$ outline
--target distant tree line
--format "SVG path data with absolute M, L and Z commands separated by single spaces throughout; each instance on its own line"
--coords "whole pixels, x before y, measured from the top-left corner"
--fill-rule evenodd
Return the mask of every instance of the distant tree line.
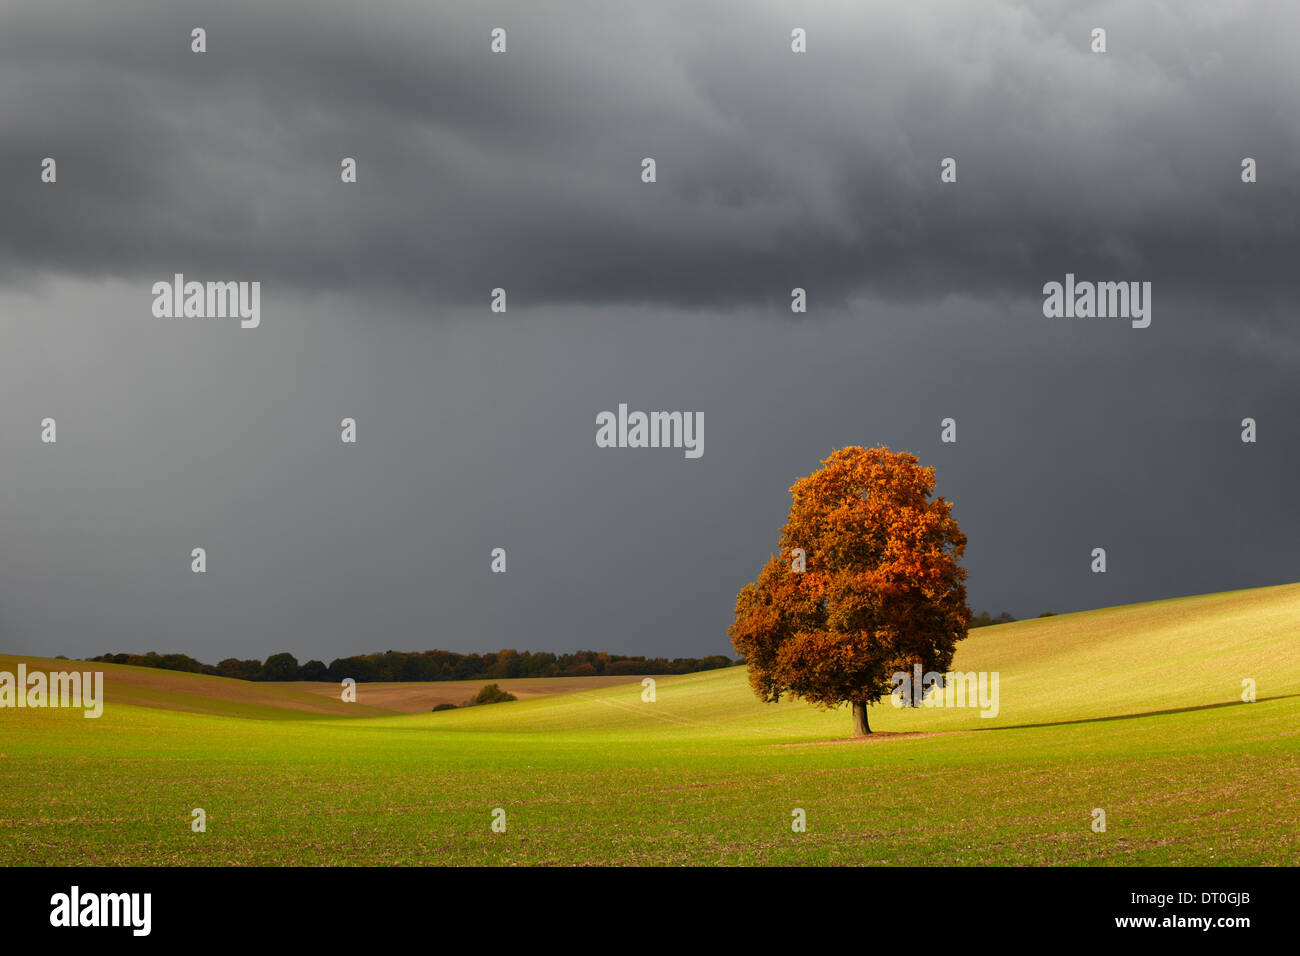
M 94 662 L 133 665 L 259 681 L 340 681 L 347 677 L 359 682 L 398 682 L 472 680 L 483 678 L 507 678 L 685 674 L 730 666 L 735 662 L 720 654 L 698 658 L 651 658 L 584 651 L 569 654 L 537 653 L 507 649 L 483 654 L 463 654 L 447 651 L 402 652 L 392 651 L 336 659 L 328 665 L 316 659 L 300 664 L 291 653 L 273 654 L 264 661 L 229 658 L 213 666 L 182 654 L 136 654 L 116 653 L 90 658 Z

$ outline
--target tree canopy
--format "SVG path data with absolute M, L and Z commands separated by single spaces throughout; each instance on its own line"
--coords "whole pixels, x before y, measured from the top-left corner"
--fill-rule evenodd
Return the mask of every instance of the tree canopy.
M 751 685 L 762 700 L 776 702 L 786 693 L 829 708 L 851 702 L 856 733 L 869 733 L 865 707 L 890 693 L 892 675 L 920 663 L 925 671 L 947 672 L 958 641 L 965 638 L 971 617 L 966 605 L 965 570 L 958 565 L 967 541 L 951 514 L 952 503 L 934 495 L 934 468 L 920 466 L 916 456 L 883 448 L 847 447 L 834 452 L 817 472 L 794 483 L 789 517 L 780 534 L 780 554 L 771 557 L 754 582 L 740 590 L 729 635 L 747 663 Z

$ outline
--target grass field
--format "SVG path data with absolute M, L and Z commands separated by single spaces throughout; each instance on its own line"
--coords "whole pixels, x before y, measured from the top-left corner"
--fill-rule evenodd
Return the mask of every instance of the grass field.
M 318 686 L 261 684 L 104 665 L 108 702 L 98 721 L 73 710 L 0 710 L 0 864 L 1107 864 L 1300 864 L 1300 584 L 1120 607 L 978 629 L 960 647 L 954 669 L 1000 672 L 1000 714 L 991 720 L 974 709 L 870 709 L 874 737 L 851 742 L 847 711 L 824 712 L 798 702 L 766 706 L 752 696 L 742 667 L 658 680 L 656 702 L 642 703 L 640 682 L 574 685 L 512 703 L 437 713 L 404 713 L 445 692 L 462 701 L 481 685 L 373 685 L 358 685 L 358 704 L 344 704 Z M 191 808 L 207 811 L 207 833 L 190 832 Z M 1257 702 L 1241 703 L 1243 677 L 1257 681 Z M 70 662 L 24 659 L 30 668 L 70 669 Z M 506 810 L 507 832 L 491 832 L 492 809 Z M 806 811 L 807 832 L 791 832 L 792 809 Z M 1106 811 L 1106 832 L 1092 832 L 1092 809 Z M 0 656 L 0 670 L 14 670 L 19 658 Z

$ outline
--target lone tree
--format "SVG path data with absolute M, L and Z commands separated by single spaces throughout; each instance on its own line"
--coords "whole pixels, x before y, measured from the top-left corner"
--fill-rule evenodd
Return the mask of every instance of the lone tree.
M 760 699 L 774 703 L 787 693 L 829 708 L 851 702 L 855 737 L 871 733 L 865 708 L 891 692 L 891 676 L 921 663 L 923 671 L 948 672 L 957 642 L 965 638 L 971 614 L 966 605 L 965 570 L 957 565 L 967 543 L 943 497 L 933 498 L 934 468 L 919 466 L 917 457 L 884 448 L 849 447 L 835 451 L 820 470 L 791 486 L 792 506 L 780 539 L 781 554 L 772 556 L 753 583 L 746 585 L 737 597 L 735 620 L 729 631 L 735 648 L 746 659 L 750 682 Z

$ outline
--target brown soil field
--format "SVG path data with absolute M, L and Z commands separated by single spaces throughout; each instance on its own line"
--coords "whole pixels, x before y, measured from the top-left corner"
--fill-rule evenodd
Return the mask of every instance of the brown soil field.
M 615 676 L 537 678 L 517 679 L 498 678 L 435 682 L 363 683 L 356 684 L 356 703 L 400 713 L 422 713 L 431 711 L 437 704 L 448 703 L 459 706 L 474 696 L 487 684 L 495 683 L 521 700 L 554 694 L 608 687 L 613 685 L 640 682 L 643 676 L 621 675 Z M 339 684 L 330 682 L 290 682 L 273 686 L 339 700 L 341 689 Z
M 334 716 L 371 717 L 391 714 L 429 712 L 439 703 L 463 704 L 487 684 L 495 683 L 522 699 L 641 681 L 641 676 L 510 679 L 409 683 L 358 683 L 355 704 L 341 701 L 341 685 L 333 682 L 252 682 L 220 677 L 124 665 L 0 654 L 0 669 L 16 674 L 18 663 L 25 663 L 28 671 L 103 671 L 105 701 L 193 712 L 267 718 Z

